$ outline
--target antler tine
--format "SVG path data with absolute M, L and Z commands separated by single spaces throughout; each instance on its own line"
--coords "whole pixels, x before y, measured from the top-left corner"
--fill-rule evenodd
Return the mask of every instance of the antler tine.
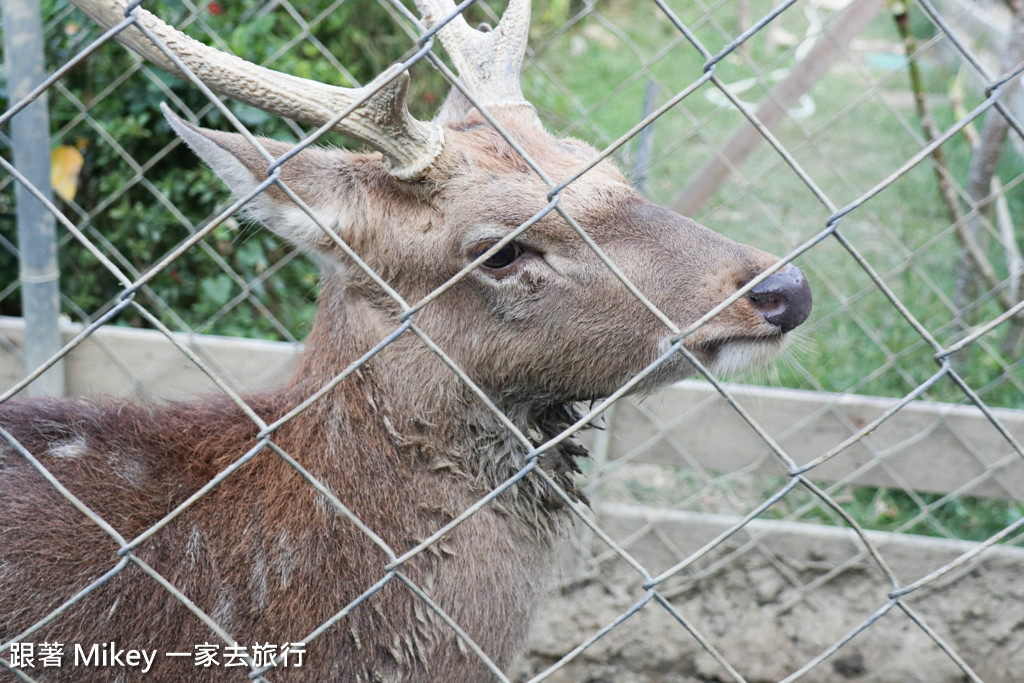
M 530 0 L 510 0 L 499 24 L 493 31 L 481 31 L 471 28 L 460 13 L 439 30 L 439 35 L 461 78 L 475 98 L 483 104 L 495 106 L 523 105 L 532 107 L 523 96 L 520 83 L 520 75 L 528 39 L 530 19 Z M 456 7 L 452 0 L 415 0 L 427 29 L 434 28 L 456 12 Z
M 288 75 L 259 66 L 201 43 L 174 29 L 147 11 L 137 7 L 135 24 L 144 26 L 178 57 L 202 82 L 218 93 L 268 112 L 309 124 L 320 126 L 330 121 L 339 113 L 365 98 L 365 102 L 336 124 L 333 130 L 362 141 L 383 153 L 390 165 L 390 174 L 404 180 L 416 180 L 426 173 L 443 148 L 444 137 L 441 125 L 417 120 L 409 114 L 406 103 L 409 78 L 407 73 L 395 74 L 402 66 L 394 65 L 365 87 L 352 89 L 336 87 Z M 118 40 L 161 68 L 175 74 L 182 75 L 173 61 L 134 25 L 117 34 Z M 127 0 L 71 0 L 75 5 L 103 27 L 108 28 L 122 21 L 126 15 Z

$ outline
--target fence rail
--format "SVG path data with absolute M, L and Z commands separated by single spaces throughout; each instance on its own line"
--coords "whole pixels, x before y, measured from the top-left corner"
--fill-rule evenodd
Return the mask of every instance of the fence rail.
M 558 593 L 518 671 L 500 671 L 403 569 L 409 558 L 440 541 L 432 537 L 406 556 L 393 556 L 360 598 L 309 634 L 315 640 L 380 591 L 404 584 L 501 680 L 656 680 L 669 670 L 680 680 L 1016 680 L 1024 651 L 1018 584 L 1024 523 L 1024 269 L 1022 265 L 1024 10 L 1017 1 L 883 3 L 878 0 L 624 3 L 575 0 L 536 4 L 523 88 L 550 129 L 588 139 L 642 181 L 645 194 L 741 241 L 797 259 L 815 284 L 815 315 L 790 355 L 760 388 L 710 380 L 678 384 L 651 398 L 614 400 L 589 437 L 594 457 L 586 472 L 591 511 L 574 507 L 579 535 Z M 158 402 L 212 390 L 238 397 L 287 378 L 310 322 L 316 277 L 310 264 L 286 245 L 223 216 L 226 195 L 159 122 L 159 100 L 217 126 L 230 114 L 276 138 L 305 138 L 302 128 L 235 105 L 219 109 L 187 82 L 158 73 L 96 30 L 63 0 L 41 4 L 51 125 L 52 183 L 24 172 L 20 146 L 31 99 L 18 87 L 14 14 L 34 0 L 4 0 L 5 73 L 0 149 L 0 402 L 64 375 L 67 394 L 108 394 Z M 413 61 L 412 109 L 431 115 L 447 87 L 442 60 L 419 43 L 419 29 L 399 0 L 231 3 L 209 0 L 181 5 L 148 1 L 201 40 L 280 70 L 351 86 L 375 78 L 390 61 Z M 62 276 L 61 352 L 45 351 L 19 317 L 40 312 L 26 294 L 41 277 L 25 264 L 27 239 L 13 227 L 34 205 L 56 221 Z M 122 559 L 73 600 L 87 598 L 125 568 L 144 572 L 199 617 L 226 646 L 233 636 L 134 552 L 169 519 L 130 540 L 90 515 L 120 546 Z M 46 680 L 46 671 L 15 664 L 39 624 L 0 634 L 0 680 Z M 258 422 L 260 440 L 235 468 L 262 451 L 287 463 L 349 520 L 346 505 L 273 442 L 276 427 Z M 248 660 L 238 676 L 274 681 L 273 662 Z M 1 433 L 0 460 L 35 456 Z M 496 20 L 502 6 L 467 2 L 476 20 Z M 516 477 L 543 477 L 565 497 L 533 459 Z M 412 316 L 380 348 L 405 332 L 423 337 Z M 494 500 L 497 489 L 463 513 L 453 525 Z
M 903 407 L 898 399 L 727 384 L 726 390 L 801 466 L 837 448 L 889 413 L 894 413 L 869 435 L 844 448 L 845 457 L 812 469 L 808 476 L 814 481 L 1007 499 L 1024 500 L 1024 463 L 980 411 L 961 405 L 917 401 Z M 685 381 L 660 392 L 656 400 L 624 400 L 604 425 L 608 434 L 602 466 L 609 470 L 645 464 L 673 467 L 683 466 L 709 471 L 786 476 L 758 436 L 747 427 L 716 389 L 704 382 Z M 96 331 L 65 356 L 67 386 L 72 395 L 106 395 L 162 400 L 181 399 L 216 390 L 216 385 L 161 332 L 107 326 Z M 273 388 L 285 382 L 294 366 L 302 345 L 202 335 L 175 335 L 178 342 L 191 350 L 236 392 L 245 393 Z M 0 386 L 14 385 L 28 372 L 19 351 L 25 347 L 24 321 L 0 316 L 0 335 L 11 346 L 0 350 Z M 1024 411 L 994 408 L 990 411 L 1016 440 L 1024 442 Z M 64 345 L 83 332 L 82 324 L 61 324 Z M 936 467 L 937 454 L 941 454 L 941 467 Z

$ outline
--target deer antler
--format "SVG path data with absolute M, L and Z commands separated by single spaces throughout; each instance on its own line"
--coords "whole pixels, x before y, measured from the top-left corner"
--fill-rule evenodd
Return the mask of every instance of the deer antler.
M 442 43 L 455 65 L 459 75 L 475 98 L 482 104 L 494 106 L 524 105 L 532 107 L 525 99 L 521 90 L 520 75 L 527 44 L 530 20 L 530 0 L 511 0 L 495 30 L 486 32 L 472 29 L 461 14 L 455 15 L 439 32 Z M 415 0 L 422 15 L 424 25 L 430 30 L 455 14 L 456 8 L 452 0 Z
M 390 173 L 399 179 L 414 180 L 423 176 L 441 152 L 444 144 L 443 130 L 438 123 L 420 121 L 411 116 L 406 105 L 409 76 L 396 64 L 363 88 L 342 88 L 288 75 L 259 66 L 201 43 L 169 26 L 146 10 L 134 8 L 135 24 L 144 26 L 157 37 L 203 82 L 214 91 L 267 112 L 317 126 L 325 124 L 342 111 L 360 101 L 366 100 L 333 127 L 335 131 L 362 141 L 383 153 L 390 164 Z M 118 40 L 164 70 L 181 75 L 173 61 L 134 25 L 118 33 Z M 75 5 L 102 26 L 108 28 L 122 21 L 126 15 L 127 0 L 71 0 Z

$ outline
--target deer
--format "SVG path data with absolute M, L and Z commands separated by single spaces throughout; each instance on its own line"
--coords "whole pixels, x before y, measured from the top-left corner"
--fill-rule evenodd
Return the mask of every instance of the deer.
M 811 288 L 800 269 L 756 248 L 739 244 L 641 197 L 611 160 L 583 141 L 551 135 L 521 91 L 520 77 L 530 21 L 529 0 L 511 0 L 495 28 L 471 28 L 450 0 L 417 0 L 426 46 L 438 36 L 459 75 L 434 119 L 421 121 L 407 111 L 408 64 L 398 64 L 362 88 L 341 88 L 277 73 L 201 44 L 125 0 L 73 0 L 104 29 L 125 22 L 116 38 L 154 64 L 240 102 L 362 141 L 370 152 L 320 148 L 201 128 L 163 108 L 171 127 L 244 203 L 244 215 L 303 249 L 320 267 L 323 279 L 314 325 L 288 384 L 235 401 L 222 393 L 174 403 L 141 403 L 97 397 L 16 399 L 0 403 L 0 659 L 0 680 L 16 669 L 38 681 L 207 680 L 368 681 L 476 682 L 498 678 L 515 663 L 553 582 L 555 559 L 584 495 L 576 473 L 587 452 L 576 437 L 581 405 L 620 393 L 644 394 L 695 374 L 697 365 L 717 374 L 769 363 L 811 312 Z M 17 667 L 10 661 L 23 642 L 60 643 L 65 649 L 61 668 Z M 250 658 L 228 662 L 227 648 L 271 643 L 281 646 L 270 666 Z M 210 645 L 223 646 L 216 667 L 182 655 Z

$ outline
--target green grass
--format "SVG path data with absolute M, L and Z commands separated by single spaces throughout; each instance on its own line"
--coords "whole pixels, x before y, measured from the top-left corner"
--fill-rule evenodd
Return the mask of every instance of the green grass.
M 782 386 L 903 397 L 939 369 L 928 335 L 944 348 L 961 336 L 951 305 L 959 247 L 942 206 L 930 160 L 925 160 L 843 218 L 837 230 L 882 281 L 880 287 L 836 238 L 828 238 L 798 259 L 815 288 L 815 312 L 791 361 L 780 366 L 768 380 Z M 659 87 L 660 104 L 701 77 L 704 59 L 653 6 L 614 5 L 599 18 L 588 16 L 539 56 L 546 69 L 529 71 L 524 86 L 552 125 L 601 145 L 615 140 L 638 122 L 646 80 L 650 77 Z M 852 62 L 842 59 L 809 92 L 817 110 L 811 117 L 784 121 L 773 133 L 835 209 L 857 201 L 922 149 L 906 73 L 877 68 L 855 53 Z M 695 219 L 731 237 L 783 255 L 824 229 L 832 212 L 768 144 L 761 144 Z M 707 84 L 655 123 L 655 157 L 645 192 L 657 202 L 668 205 L 718 146 L 744 121 L 732 107 L 718 107 L 705 96 L 715 89 Z M 1024 365 L 1013 353 L 999 350 L 1005 324 L 961 354 L 963 378 L 991 405 L 1024 408 Z M 766 30 L 752 39 L 745 56 L 732 55 L 719 62 L 715 75 L 728 84 L 792 64 L 790 52 L 768 46 Z M 691 3 L 674 3 L 674 8 L 712 53 L 725 45 L 715 26 L 731 32 L 734 22 L 724 6 L 708 19 Z M 957 70 L 926 53 L 922 60 L 936 118 L 943 129 L 955 122 L 944 95 Z M 960 135 L 944 146 L 952 174 L 963 184 L 970 159 L 969 147 Z M 886 42 L 899 54 L 898 37 L 890 19 L 882 14 L 863 37 Z M 963 402 L 966 396 L 952 381 L 943 380 L 925 395 L 932 400 Z M 1024 173 L 1024 163 L 1008 149 L 998 170 L 1006 183 Z M 794 8 L 776 20 L 791 34 L 800 35 L 804 18 Z M 978 302 L 979 320 L 989 320 L 1003 311 L 989 295 Z M 764 81 L 741 95 L 756 103 L 773 83 Z M 1009 195 L 1014 216 L 1024 215 L 1024 198 L 1019 190 Z M 989 239 L 989 256 L 1000 269 L 1003 257 L 995 240 Z M 909 320 L 884 295 L 882 285 L 906 308 Z M 633 149 L 629 143 L 617 156 L 628 169 Z M 981 100 L 981 92 L 968 93 L 967 108 Z M 753 16 L 768 9 L 768 3 L 754 3 Z
M 822 485 L 829 498 L 863 529 L 982 542 L 1024 518 L 1024 505 L 1013 500 L 909 491 L 901 489 L 843 484 Z M 742 517 L 782 489 L 788 480 L 778 476 L 725 473 L 718 475 L 702 473 L 683 467 L 633 464 L 599 473 L 590 465 L 588 474 L 596 487 L 587 493 L 595 499 Z M 830 505 L 804 487 L 797 486 L 763 513 L 760 519 L 792 521 L 833 526 L 849 526 L 848 522 Z M 1007 544 L 1019 544 L 1024 538 L 1024 530 L 1019 529 L 1000 540 Z
M 925 160 L 842 218 L 838 232 L 880 281 L 879 284 L 838 239 L 830 236 L 798 258 L 815 290 L 815 312 L 789 357 L 752 380 L 786 387 L 903 397 L 939 370 L 929 337 L 945 347 L 960 337 L 951 302 L 959 247 L 941 202 L 931 161 Z M 883 13 L 864 34 L 887 59 L 868 60 L 863 52 L 829 70 L 808 93 L 817 108 L 811 117 L 785 121 L 772 132 L 833 206 L 826 206 L 768 144 L 761 144 L 695 218 L 730 237 L 783 255 L 823 230 L 834 209 L 856 202 L 923 148 L 906 72 L 899 66 L 901 49 L 892 20 Z M 590 16 L 540 56 L 546 70 L 528 72 L 525 87 L 552 127 L 606 146 L 639 121 L 645 83 L 649 77 L 659 86 L 659 104 L 701 78 L 704 60 L 652 6 L 598 6 L 606 22 Z M 974 540 L 985 540 L 1024 516 L 1022 502 L 844 485 L 829 491 L 838 504 L 865 528 Z M 714 88 L 705 85 L 655 123 L 655 156 L 645 190 L 653 200 L 668 206 L 718 145 L 722 145 L 744 120 L 733 108 L 716 106 L 704 94 Z M 785 483 L 780 478 L 721 474 L 706 482 L 689 470 L 644 466 L 632 475 L 630 466 L 600 482 L 601 495 L 650 504 L 744 515 Z M 1000 349 L 1005 324 L 970 346 L 957 358 L 962 378 L 989 405 L 1024 409 L 1024 367 L 1018 355 Z M 727 56 L 715 70 L 727 84 L 792 64 L 792 54 L 767 45 L 767 30 L 751 40 L 746 56 Z M 959 66 L 938 59 L 933 49 L 921 58 L 933 112 L 942 130 L 955 123 L 946 94 Z M 766 513 L 765 517 L 844 525 L 838 514 L 799 486 Z M 676 2 L 673 7 L 712 53 L 725 45 L 714 25 L 732 30 L 731 4 L 707 19 L 695 4 Z M 961 134 L 943 146 L 954 178 L 964 184 L 971 151 Z M 946 377 L 924 394 L 928 400 L 966 402 L 965 393 Z M 1007 148 L 997 172 L 1007 185 L 1024 174 L 1021 158 Z M 989 295 L 978 301 L 978 320 L 989 320 L 1003 312 Z M 799 35 L 803 18 L 792 9 L 777 20 L 789 33 Z M 1019 187 L 1008 194 L 1011 214 L 1024 217 L 1024 196 Z M 758 83 L 742 97 L 756 103 L 773 84 Z M 624 169 L 633 163 L 631 142 L 616 155 Z M 1003 256 L 990 235 L 988 256 L 1001 269 Z M 976 106 L 983 94 L 967 91 L 965 107 Z M 928 39 L 928 28 L 915 19 L 920 41 Z M 753 16 L 768 10 L 768 2 L 754 2 Z M 899 301 L 909 319 L 889 300 L 883 288 Z

